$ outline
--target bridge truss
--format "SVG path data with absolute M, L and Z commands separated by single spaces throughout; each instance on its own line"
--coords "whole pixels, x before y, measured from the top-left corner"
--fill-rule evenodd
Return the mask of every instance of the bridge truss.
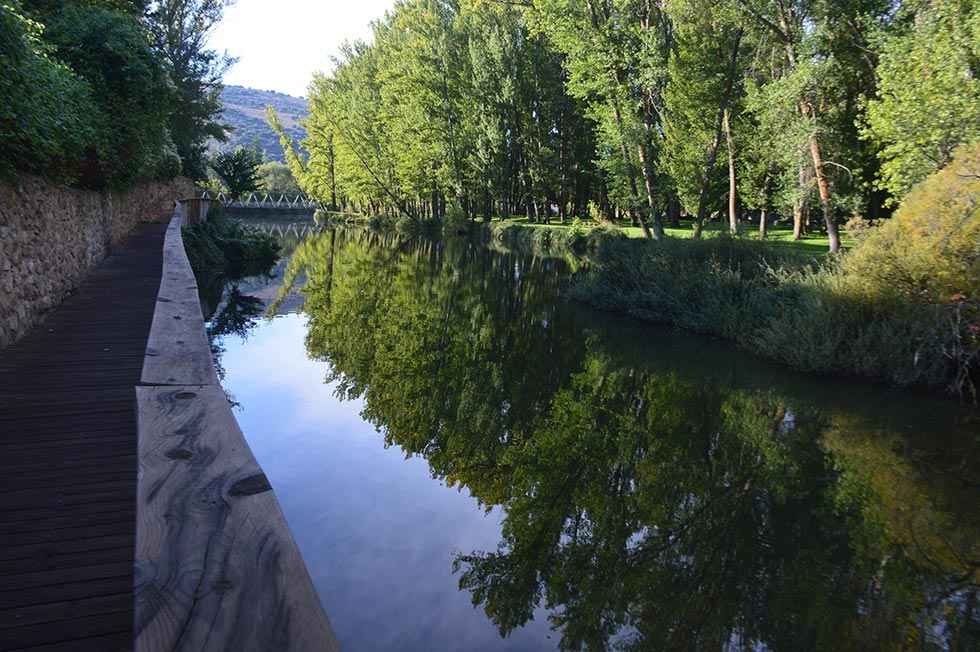
M 296 210 L 316 210 L 322 207 L 321 203 L 304 194 L 294 195 L 252 192 L 235 199 L 222 192 L 217 193 L 202 191 L 200 199 L 220 202 L 228 208 Z

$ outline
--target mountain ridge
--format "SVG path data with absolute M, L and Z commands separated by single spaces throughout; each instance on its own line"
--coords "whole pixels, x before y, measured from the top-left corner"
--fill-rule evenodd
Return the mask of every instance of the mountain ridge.
M 222 91 L 221 99 L 224 106 L 223 115 L 223 122 L 233 128 L 227 142 L 218 145 L 218 149 L 228 149 L 243 145 L 256 144 L 264 153 L 268 160 L 284 161 L 283 151 L 278 137 L 266 121 L 265 114 L 266 106 L 272 106 L 279 116 L 287 133 L 296 141 L 302 140 L 306 134 L 300 123 L 308 114 L 308 103 L 306 98 L 293 96 L 276 91 L 256 89 L 234 85 L 226 85 Z

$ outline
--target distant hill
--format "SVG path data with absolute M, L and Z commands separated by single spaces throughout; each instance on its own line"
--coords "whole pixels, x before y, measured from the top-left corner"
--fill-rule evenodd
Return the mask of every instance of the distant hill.
M 265 115 L 266 107 L 271 106 L 276 110 L 287 132 L 297 141 L 305 137 L 305 130 L 299 125 L 299 121 L 308 114 L 308 100 L 273 91 L 258 90 L 239 86 L 226 86 L 221 95 L 224 106 L 224 121 L 233 127 L 234 131 L 229 134 L 229 142 L 220 146 L 224 148 L 257 143 L 269 159 L 283 161 L 284 157 L 278 137 L 266 122 Z

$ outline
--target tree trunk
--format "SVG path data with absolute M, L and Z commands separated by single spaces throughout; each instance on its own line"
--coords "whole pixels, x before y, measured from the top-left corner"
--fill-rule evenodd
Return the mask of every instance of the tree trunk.
M 723 123 L 733 91 L 740 43 L 743 32 L 740 28 L 736 34 L 732 50 L 727 73 L 725 91 L 722 96 L 716 120 L 714 137 L 706 155 L 705 168 L 699 198 L 697 215 L 695 216 L 693 237 L 698 240 L 702 235 L 704 223 L 708 215 L 708 205 L 711 177 L 714 171 L 723 128 Z
M 836 223 L 833 218 L 833 211 L 829 186 L 825 173 L 819 144 L 815 133 L 810 136 L 810 151 L 813 162 L 823 215 L 829 241 L 829 252 L 834 253 L 840 252 L 840 239 Z
M 830 190 L 823 166 L 822 154 L 816 132 L 816 125 L 814 124 L 809 137 L 809 147 L 814 168 L 820 199 L 829 240 L 829 249 L 832 254 L 840 251 L 840 240 L 836 225 L 833 219 Z M 804 98 L 798 102 L 798 109 L 805 119 L 816 121 L 816 113 L 812 105 Z M 796 59 L 794 49 L 788 39 L 784 39 L 788 61 L 792 67 L 796 68 Z M 780 17 L 784 33 L 788 33 L 786 17 Z
M 650 231 L 645 221 L 643 225 L 645 235 L 656 240 L 664 240 L 665 234 L 662 220 L 657 211 L 653 187 L 652 172 L 650 168 L 650 163 L 646 144 L 640 143 L 637 147 L 640 162 L 641 170 L 645 186 L 647 201 L 650 211 L 650 216 L 653 227 Z
M 625 130 L 623 124 L 621 112 L 618 102 L 614 102 L 614 116 L 619 135 L 620 147 L 622 157 L 627 170 L 627 175 L 630 187 L 632 203 L 629 207 L 629 213 L 634 227 L 638 223 L 642 227 L 645 237 L 652 238 L 652 234 L 646 222 L 640 218 L 636 206 L 640 197 L 637 183 L 636 174 L 625 139 Z
M 729 222 L 729 229 L 731 234 L 737 234 L 738 230 L 738 224 L 736 186 L 736 176 L 734 147 L 731 135 L 730 116 L 730 111 L 726 109 L 724 113 L 724 130 L 727 144 L 728 154 L 729 182 L 729 196 L 728 200 Z
M 765 240 L 767 237 L 767 210 L 764 206 L 760 211 L 759 224 L 759 236 L 760 240 Z
M 674 228 L 680 228 L 680 221 L 681 207 L 679 199 L 672 193 L 668 200 L 668 217 L 670 226 Z

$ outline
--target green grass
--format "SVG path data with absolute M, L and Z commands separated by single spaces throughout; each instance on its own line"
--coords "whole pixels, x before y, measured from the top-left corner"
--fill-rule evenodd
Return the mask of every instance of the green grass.
M 829 251 L 828 237 L 823 234 L 811 234 L 798 241 L 793 240 L 793 231 L 790 225 L 777 224 L 770 226 L 766 242 L 781 253 L 797 253 L 808 257 L 821 256 Z M 500 221 L 531 229 L 544 229 L 567 230 L 571 228 L 571 223 L 564 224 L 558 223 L 542 224 L 530 222 L 524 217 L 515 216 L 509 219 Z M 691 239 L 693 233 L 691 222 L 684 219 L 680 228 L 666 228 L 669 237 L 680 239 Z M 716 221 L 705 225 L 704 238 L 711 238 L 723 233 L 727 233 L 727 225 Z M 741 231 L 741 237 L 753 240 L 759 240 L 757 225 L 745 224 Z M 644 238 L 641 227 L 619 226 L 620 230 L 630 238 Z M 846 235 L 842 233 L 842 244 L 846 250 L 852 243 Z M 592 222 L 583 222 L 587 229 L 598 225 Z

